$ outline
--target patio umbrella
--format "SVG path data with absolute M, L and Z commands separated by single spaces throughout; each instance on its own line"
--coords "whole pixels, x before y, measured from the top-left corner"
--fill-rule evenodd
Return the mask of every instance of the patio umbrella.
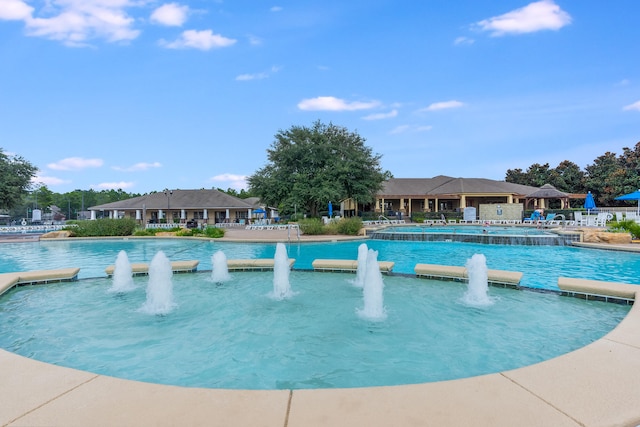
M 588 191 L 588 192 L 585 199 L 584 207 L 587 211 L 587 214 L 590 214 L 590 210 L 595 209 L 596 207 L 595 201 L 591 191 Z
M 631 193 L 615 198 L 615 200 L 637 200 L 638 202 L 637 214 L 640 215 L 640 189 Z
M 266 217 L 266 211 L 263 209 L 260 208 L 258 209 L 253 210 L 253 213 L 258 214 L 264 214 L 265 219 Z
M 329 218 L 331 218 L 333 214 L 333 208 L 332 203 L 330 200 L 328 203 L 328 214 Z

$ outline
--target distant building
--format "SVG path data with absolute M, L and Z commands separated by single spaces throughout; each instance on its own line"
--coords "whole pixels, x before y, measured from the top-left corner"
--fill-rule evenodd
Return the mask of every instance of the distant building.
M 90 207 L 90 219 L 105 218 L 131 218 L 139 221 L 144 224 L 165 222 L 178 224 L 207 224 L 237 222 L 245 222 L 250 219 L 263 218 L 277 218 L 278 214 L 275 209 L 261 206 L 257 199 L 240 199 L 215 189 L 185 190 L 167 190 L 133 198 L 101 205 Z M 255 211 L 261 212 L 257 215 Z
M 374 210 L 382 215 L 399 213 L 409 216 L 415 212 L 463 212 L 465 207 L 471 206 L 478 209 L 481 204 L 495 204 L 524 203 L 527 195 L 539 189 L 536 187 L 480 178 L 457 178 L 442 175 L 431 178 L 393 178 L 385 182 L 383 188 L 376 196 L 375 206 Z M 538 202 L 544 207 L 544 198 Z

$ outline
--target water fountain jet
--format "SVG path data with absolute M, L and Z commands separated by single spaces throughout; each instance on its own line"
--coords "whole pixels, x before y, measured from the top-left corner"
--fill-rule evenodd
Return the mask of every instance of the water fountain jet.
M 357 310 L 359 316 L 367 320 L 380 321 L 386 319 L 386 311 L 383 304 L 383 291 L 384 285 L 377 258 L 379 252 L 369 249 L 367 254 L 366 263 L 366 267 L 363 290 L 364 308 Z
M 273 295 L 274 298 L 280 300 L 290 298 L 293 294 L 291 289 L 289 280 L 290 270 L 290 264 L 285 245 L 282 243 L 277 243 L 274 261 Z
M 173 281 L 172 283 L 173 273 L 170 261 L 162 251 L 159 251 L 152 260 L 149 266 L 149 277 L 146 292 L 146 300 L 140 310 L 145 313 L 157 315 L 164 315 L 170 313 L 176 306 L 173 296 Z
M 486 263 L 486 257 L 482 254 L 474 254 L 471 258 L 467 260 L 466 265 L 469 279 L 467 290 L 461 299 L 465 304 L 473 306 L 485 306 L 492 305 L 494 301 L 488 296 L 488 271 Z
M 227 258 L 223 251 L 219 250 L 212 257 L 212 266 L 213 264 L 212 278 L 213 282 L 218 283 L 223 283 L 230 280 L 231 278 L 228 271 Z
M 121 250 L 117 256 L 114 269 L 112 285 L 107 292 L 118 293 L 125 293 L 133 290 L 136 288 L 133 281 L 133 274 L 132 267 L 127 254 L 124 250 Z
M 363 288 L 364 286 L 366 270 L 368 252 L 368 248 L 365 242 L 358 246 L 358 251 L 356 277 L 353 283 L 355 287 Z

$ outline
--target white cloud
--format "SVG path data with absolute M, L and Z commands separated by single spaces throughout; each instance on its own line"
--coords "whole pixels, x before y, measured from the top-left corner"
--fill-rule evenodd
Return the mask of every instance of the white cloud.
M 263 72 L 262 73 L 250 74 L 243 74 L 236 76 L 235 80 L 239 81 L 243 81 L 256 80 L 267 78 L 269 76 L 267 73 Z
M 467 37 L 461 36 L 462 37 L 457 37 L 454 41 L 454 45 L 470 45 L 474 43 L 475 41 L 476 40 Z
M 140 34 L 139 30 L 133 29 L 134 19 L 126 14 L 125 8 L 135 6 L 128 0 L 99 0 L 95 1 L 75 0 L 52 0 L 46 3 L 49 17 L 43 18 L 38 17 L 34 18 L 29 17 L 25 21 L 28 36 L 39 36 L 61 41 L 70 46 L 87 46 L 89 40 L 103 38 L 110 42 L 128 41 L 134 39 Z
M 180 38 L 172 42 L 161 41 L 160 44 L 168 48 L 178 49 L 189 48 L 204 50 L 209 50 L 215 48 L 227 47 L 237 43 L 235 39 L 227 38 L 217 34 L 213 34 L 212 30 L 205 30 L 201 31 L 193 30 L 188 30 L 183 32 Z
M 398 115 L 398 111 L 394 109 L 386 113 L 377 113 L 368 115 L 362 118 L 362 119 L 367 120 L 378 120 L 396 117 Z
M 345 101 L 345 100 L 329 96 L 330 97 L 318 97 L 303 100 L 297 105 L 299 109 L 307 111 L 352 111 L 369 109 L 377 107 L 381 104 L 377 101 L 363 102 L 356 101 L 352 102 Z
M 134 182 L 126 182 L 122 181 L 120 182 L 108 182 L 97 184 L 91 185 L 91 188 L 95 188 L 107 190 L 114 189 L 114 190 L 130 188 L 134 186 Z
M 70 180 L 65 180 L 60 178 L 42 175 L 38 175 L 29 180 L 33 184 L 44 184 L 49 187 L 59 185 L 72 183 Z
M 243 74 L 236 76 L 235 81 L 243 81 L 258 80 L 267 78 L 281 70 L 281 67 L 276 66 L 272 66 L 268 72 L 263 72 L 251 74 L 247 73 L 248 74 Z
M 273 12 L 279 12 L 283 10 L 283 8 L 279 6 L 274 6 L 270 8 L 270 11 Z
M 631 104 L 624 107 L 623 106 L 623 111 L 640 111 L 640 101 L 636 101 L 636 102 Z
M 162 167 L 162 164 L 158 162 L 148 163 L 143 162 L 139 162 L 131 166 L 125 167 L 114 166 L 112 169 L 119 171 L 128 172 L 144 171 L 153 168 L 157 168 Z
M 248 186 L 246 181 L 247 177 L 246 175 L 241 175 L 226 173 L 211 177 L 210 180 L 217 183 L 226 183 L 219 188 L 226 186 L 237 190 L 246 189 Z
M 400 125 L 390 131 L 389 134 L 397 134 L 409 132 L 423 132 L 428 131 L 432 129 L 432 126 L 428 125 L 418 126 L 404 125 Z
M 32 13 L 34 9 L 23 1 L 19 0 L 0 0 L 0 20 L 26 20 L 30 18 Z
M 57 170 L 71 171 L 80 170 L 88 168 L 95 168 L 103 166 L 103 160 L 95 158 L 93 159 L 86 159 L 78 157 L 72 157 L 63 159 L 55 163 L 51 163 L 47 165 L 50 169 Z
M 432 111 L 436 111 L 445 109 L 458 108 L 466 105 L 460 101 L 452 100 L 450 101 L 438 102 L 430 104 L 428 107 L 419 110 L 419 112 Z
M 490 32 L 492 36 L 500 36 L 510 34 L 517 34 L 530 33 L 545 30 L 558 30 L 563 27 L 570 24 L 572 20 L 571 16 L 560 8 L 553 0 L 542 0 L 528 4 L 523 7 L 501 15 L 480 21 L 475 25 L 482 30 Z
M 403 133 L 409 130 L 411 126 L 407 125 L 400 125 L 393 129 L 388 133 L 393 134 L 398 134 Z
M 168 3 L 159 7 L 153 11 L 150 17 L 151 21 L 161 25 L 170 26 L 182 26 L 186 21 L 189 10 L 189 7 L 184 5 L 180 5 L 176 3 Z

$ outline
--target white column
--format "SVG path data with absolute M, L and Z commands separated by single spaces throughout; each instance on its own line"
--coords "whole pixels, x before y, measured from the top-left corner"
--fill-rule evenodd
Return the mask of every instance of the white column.
M 227 219 L 230 219 L 230 211 L 227 207 L 225 214 L 225 218 Z
M 136 220 L 140 220 L 141 218 L 141 211 L 138 209 L 136 209 L 135 214 L 136 215 L 135 218 Z
M 164 213 L 162 209 L 159 209 L 158 212 L 158 220 L 163 219 L 164 217 Z
M 186 214 L 185 209 L 181 209 L 180 218 L 181 219 L 183 220 L 186 219 Z
M 96 211 L 92 210 L 90 212 L 90 219 L 92 220 L 96 220 Z
M 112 218 L 114 219 L 118 219 L 118 211 L 116 210 L 114 210 L 112 214 Z
M 203 215 L 203 219 L 207 220 L 208 218 L 208 210 L 206 209 L 204 209 Z

